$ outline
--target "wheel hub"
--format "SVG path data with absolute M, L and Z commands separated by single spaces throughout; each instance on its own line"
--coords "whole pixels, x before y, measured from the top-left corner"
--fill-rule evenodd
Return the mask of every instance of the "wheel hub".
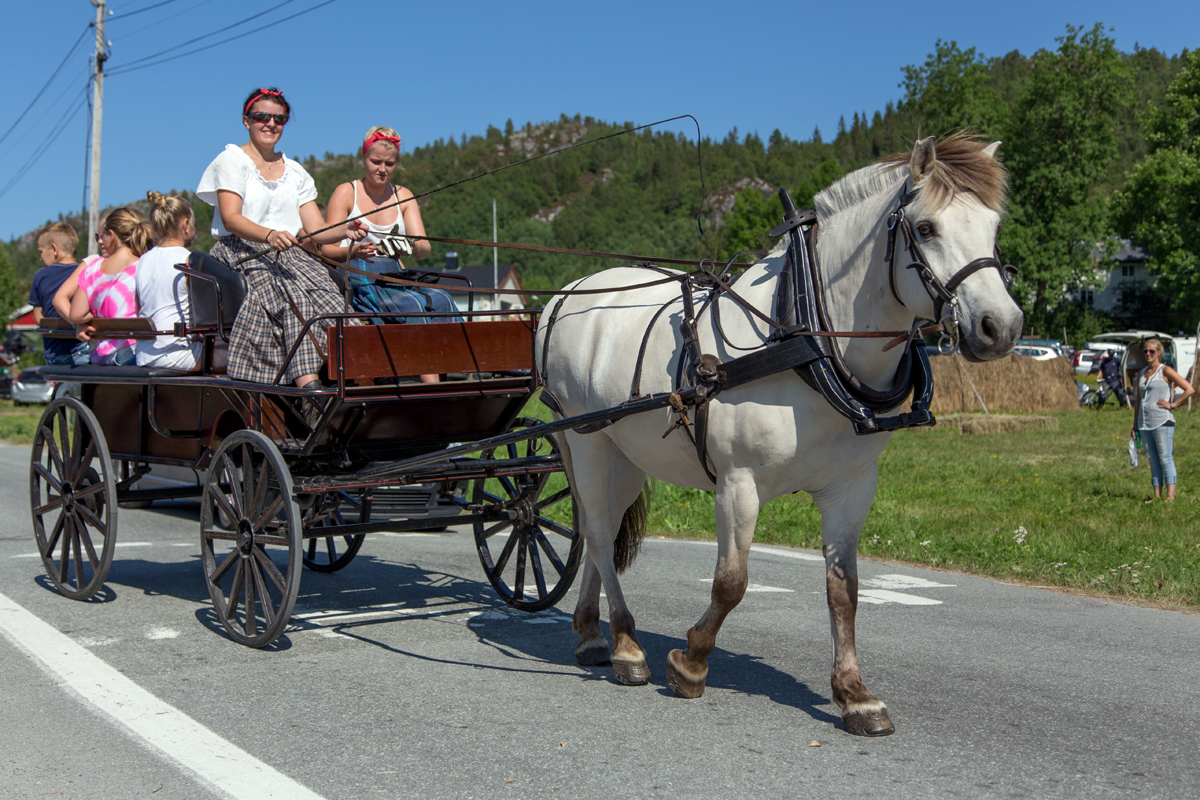
M 237 547 L 242 555 L 249 556 L 253 550 L 254 544 L 254 535 L 253 530 L 248 520 L 243 519 L 238 522 L 238 530 L 236 540 Z
M 72 513 L 75 503 L 75 490 L 71 483 L 64 481 L 62 484 L 61 498 L 63 513 Z

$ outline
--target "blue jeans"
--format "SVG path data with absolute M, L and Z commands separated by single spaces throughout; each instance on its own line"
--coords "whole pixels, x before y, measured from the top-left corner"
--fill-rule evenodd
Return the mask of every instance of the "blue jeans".
M 1174 426 L 1168 426 L 1164 425 L 1154 429 L 1141 431 L 1144 444 L 1151 471 L 1152 486 L 1157 487 L 1177 484 L 1176 468 L 1173 459 L 1173 438 Z
M 56 354 L 44 358 L 46 364 L 53 365 L 78 365 L 90 363 L 90 356 L 87 343 L 79 342 L 69 352 Z

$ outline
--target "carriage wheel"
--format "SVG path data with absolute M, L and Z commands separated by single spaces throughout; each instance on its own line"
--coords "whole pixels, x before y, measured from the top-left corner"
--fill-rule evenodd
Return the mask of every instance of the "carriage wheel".
M 358 552 L 366 537 L 364 533 L 355 535 L 340 535 L 306 539 L 303 549 L 303 562 L 305 566 L 317 572 L 328 573 L 336 572 L 349 564 Z M 330 500 L 332 507 L 326 504 L 325 497 L 317 500 L 312 514 L 305 522 L 305 529 L 327 526 L 339 526 L 345 524 L 343 515 L 339 507 L 340 502 L 346 497 L 337 492 Z M 363 517 L 364 513 L 360 512 L 360 522 L 368 522 Z M 361 504 L 359 509 L 366 509 Z
M 32 445 L 30 485 L 33 525 L 37 544 L 49 577 L 62 594 L 73 599 L 87 600 L 103 585 L 111 565 L 117 530 L 117 495 L 115 473 L 105 438 L 93 413 L 78 399 L 65 397 L 51 401 L 43 414 Z
M 489 581 L 508 605 L 530 612 L 545 609 L 560 600 L 572 583 L 582 555 L 583 541 L 578 532 L 578 516 L 563 472 L 520 475 L 474 480 L 472 498 L 474 504 L 501 508 L 509 516 L 499 522 L 474 523 L 474 535 L 479 557 Z M 481 459 L 515 458 L 558 452 L 558 446 L 552 438 L 536 438 L 481 453 Z M 537 419 L 519 418 L 512 430 L 539 424 Z M 571 520 L 569 528 L 563 521 L 564 517 Z
M 215 453 L 204 488 L 201 510 L 201 553 L 206 583 L 220 622 L 235 641 L 251 647 L 263 647 L 273 642 L 288 625 L 299 587 L 302 522 L 288 467 L 274 442 L 255 430 L 240 430 L 226 438 Z M 222 516 L 233 524 L 223 526 Z

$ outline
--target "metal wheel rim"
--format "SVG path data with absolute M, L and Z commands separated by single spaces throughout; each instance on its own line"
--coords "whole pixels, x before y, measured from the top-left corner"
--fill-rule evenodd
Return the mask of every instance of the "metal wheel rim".
M 219 621 L 233 640 L 251 647 L 264 647 L 275 641 L 288 625 L 298 591 L 302 525 L 290 471 L 274 442 L 257 431 L 243 429 L 226 438 L 216 452 L 206 480 L 201 507 L 201 552 L 205 581 Z M 218 508 L 234 523 L 232 530 L 220 526 Z M 282 567 L 275 561 L 283 558 Z
M 36 542 L 49 577 L 62 594 L 73 599 L 87 600 L 102 586 L 110 569 L 116 537 L 118 512 L 115 473 L 106 441 L 95 415 L 80 401 L 70 396 L 51 401 L 40 419 L 31 452 L 31 509 Z
M 366 538 L 365 533 L 355 535 L 341 535 L 305 539 L 302 550 L 303 564 L 315 572 L 330 573 L 341 570 L 353 560 Z M 317 528 L 332 523 L 338 525 L 344 524 L 344 516 L 338 506 L 323 512 L 315 522 L 306 522 L 304 527 L 308 529 Z M 368 520 L 360 519 L 362 523 Z
M 582 555 L 583 545 L 578 526 L 578 508 L 574 505 L 569 486 L 543 497 L 551 473 L 500 478 L 499 493 L 488 491 L 485 478 L 473 481 L 472 502 L 478 504 L 527 504 L 521 519 L 473 524 L 477 551 L 486 576 L 493 587 L 505 602 L 513 607 L 532 612 L 551 607 L 570 589 Z M 546 518 L 544 510 L 565 501 L 572 501 L 572 528 Z M 505 457 L 512 458 L 533 455 L 538 447 L 535 441 L 528 440 L 503 447 Z M 510 430 L 540 424 L 537 419 L 519 418 Z M 495 458 L 496 452 L 490 449 L 481 454 L 481 459 Z M 546 438 L 553 453 L 560 451 L 553 438 Z M 504 543 L 500 544 L 498 537 L 507 532 Z

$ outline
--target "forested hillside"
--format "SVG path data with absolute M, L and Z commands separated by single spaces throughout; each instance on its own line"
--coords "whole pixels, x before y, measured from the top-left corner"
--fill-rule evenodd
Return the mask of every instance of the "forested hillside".
M 611 138 L 434 193 L 420 202 L 429 235 L 491 240 L 493 201 L 497 204 L 500 241 L 661 256 L 726 258 L 739 249 L 767 246 L 766 232 L 781 218 L 776 189 L 787 186 L 798 206 L 839 176 L 886 154 L 910 148 L 914 139 L 967 127 L 1005 142 L 999 153 L 1013 172 L 1011 206 L 999 242 L 1006 257 L 1022 269 L 1016 289 L 1032 330 L 1070 329 L 1084 335 L 1116 323 L 1151 325 L 1166 329 L 1196 326 L 1190 310 L 1200 298 L 1200 279 L 1164 276 L 1173 293 L 1152 308 L 1158 319 L 1101 319 L 1071 301 L 1071 290 L 1095 280 L 1096 265 L 1090 253 L 1097 241 L 1185 224 L 1189 214 L 1199 228 L 1196 194 L 1176 210 L 1174 221 L 1149 224 L 1128 201 L 1116 212 L 1109 198 L 1128 196 L 1127 182 L 1156 153 L 1197 135 L 1195 116 L 1175 138 L 1161 108 L 1184 110 L 1200 91 L 1197 53 L 1169 55 L 1150 49 L 1119 53 L 1101 25 L 1089 30 L 1069 28 L 1054 50 L 989 57 L 941 40 L 923 64 L 903 67 L 898 100 L 872 112 L 851 110 L 828 139 L 818 131 L 802 142 L 775 131 L 766 136 L 734 130 L 718 140 L 652 130 Z M 440 141 L 405 152 L 398 180 L 419 194 L 535 155 L 632 127 L 632 123 L 563 116 L 558 121 L 490 126 L 484 134 Z M 501 250 L 500 261 L 516 264 L 527 287 L 552 289 L 611 262 Z M 305 160 L 324 201 L 337 184 L 361 174 L 357 155 L 328 153 Z M 27 281 L 39 263 L 29 235 L 4 247 L 19 280 Z M 458 249 L 462 263 L 491 263 L 491 250 L 435 245 L 427 266 L 439 267 L 447 249 Z M 1197 253 L 1188 258 L 1185 252 L 1156 260 L 1153 266 L 1196 270 Z M 212 210 L 197 202 L 200 230 Z M 1167 161 L 1179 170 L 1196 169 L 1194 161 Z M 1160 250 L 1174 241 L 1160 237 Z

